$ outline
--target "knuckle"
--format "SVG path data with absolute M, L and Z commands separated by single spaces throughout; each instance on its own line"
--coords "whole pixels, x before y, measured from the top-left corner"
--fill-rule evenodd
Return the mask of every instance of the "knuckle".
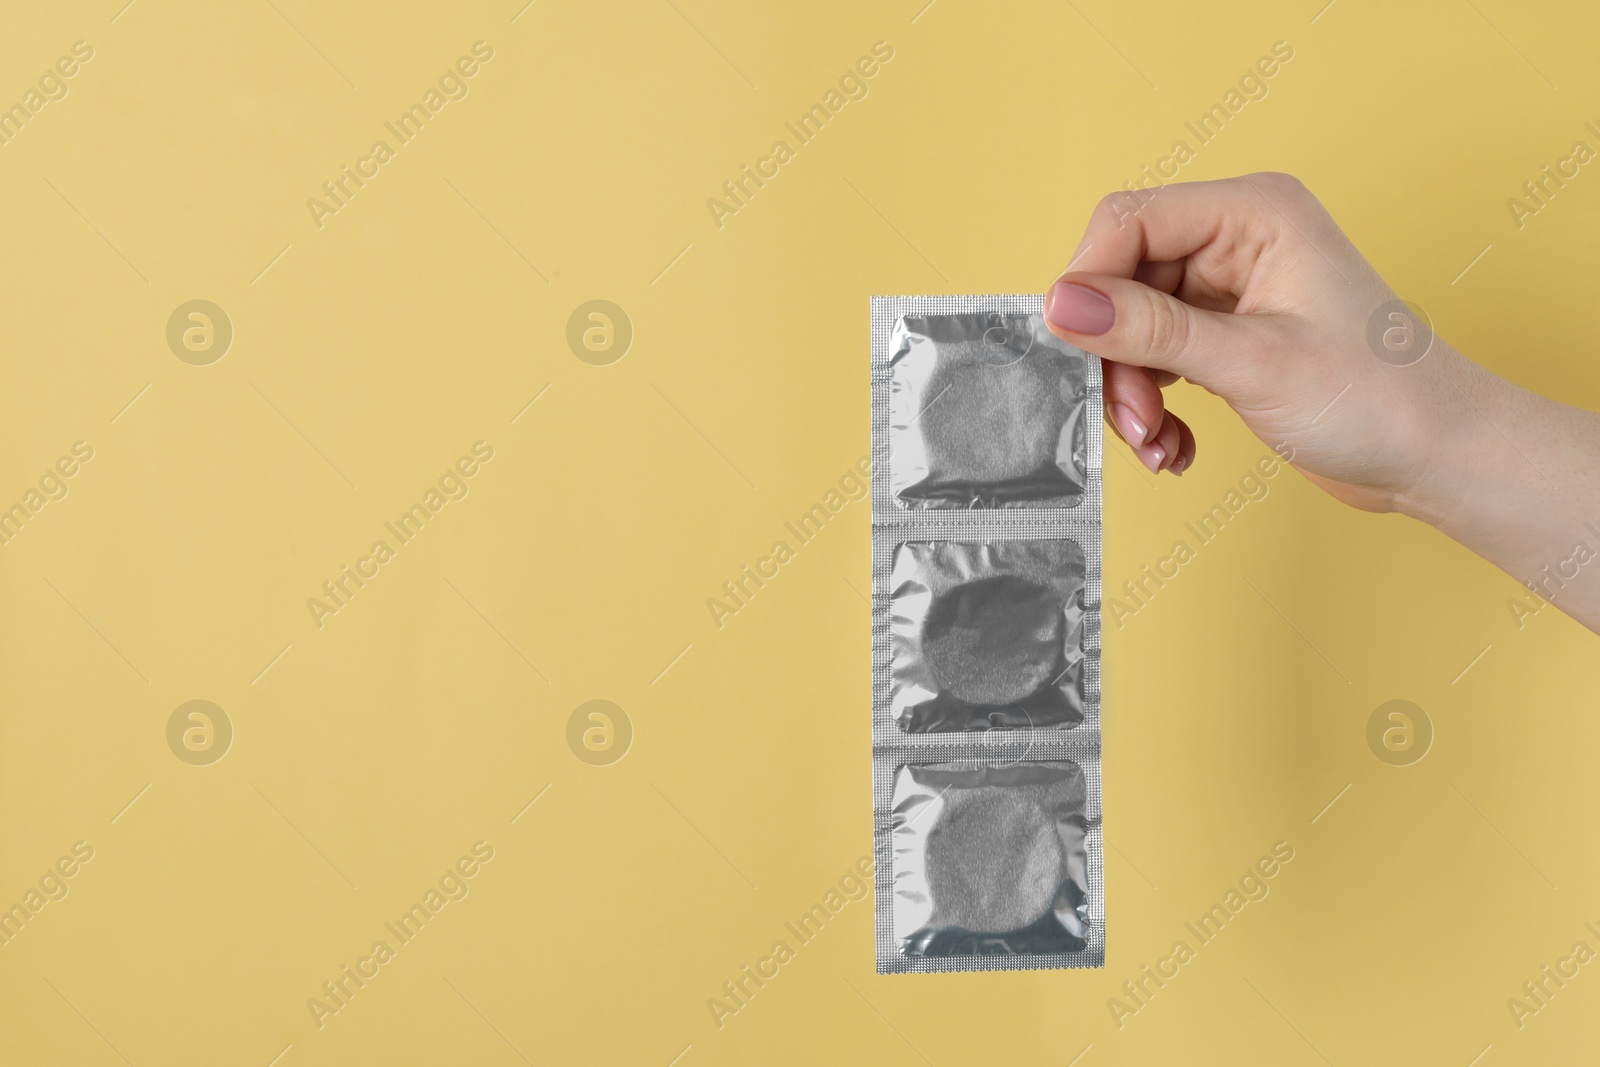
M 1122 191 L 1106 194 L 1098 202 L 1092 214 L 1092 222 L 1097 225 L 1121 225 L 1125 217 L 1136 212 L 1137 205 L 1129 193 Z
M 1313 201 L 1315 198 L 1303 181 L 1294 175 L 1285 172 L 1269 171 L 1256 174 L 1253 179 L 1271 189 L 1278 196 L 1299 201 Z
M 1172 301 L 1151 295 L 1147 298 L 1141 340 L 1148 351 L 1172 357 L 1181 357 L 1188 352 L 1192 343 L 1192 322 Z

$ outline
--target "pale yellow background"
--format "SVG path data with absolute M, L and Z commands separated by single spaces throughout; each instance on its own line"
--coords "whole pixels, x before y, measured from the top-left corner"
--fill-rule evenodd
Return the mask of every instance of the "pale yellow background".
M 96 55 L 0 154 L 4 220 L 0 501 L 8 506 L 80 438 L 96 456 L 0 555 L 0 904 L 11 905 L 79 839 L 96 855 L 0 954 L 0 1064 L 634 1063 L 1421 1064 L 1578 1064 L 1600 1044 L 1600 966 L 1590 965 L 1519 1031 L 1505 1002 L 1600 920 L 1595 639 L 1550 609 L 1517 628 L 1513 581 L 1417 524 L 1345 511 L 1289 471 L 1104 645 L 1108 959 L 1105 971 L 876 977 L 869 903 L 853 903 L 720 1030 L 706 1004 L 869 850 L 868 507 L 853 503 L 719 631 L 705 604 L 868 450 L 868 295 L 1040 291 L 1066 263 L 1093 202 L 1157 159 L 1279 39 L 1296 57 L 1182 173 L 1188 179 L 1280 168 L 1304 177 L 1384 275 L 1462 350 L 1533 389 L 1600 407 L 1593 318 L 1600 175 L 1587 169 L 1519 232 L 1505 202 L 1600 120 L 1600 14 L 1581 2 L 1275 3 L 715 3 L 710 0 L 425 4 L 75 0 L 7 7 L 0 43 L 0 102 L 16 100 L 80 38 Z M 1153 479 L 1107 448 L 1105 577 L 1114 588 L 1157 559 L 1266 452 L 1210 397 L 1179 387 L 1171 399 L 1202 441 L 1192 474 Z M 479 439 L 496 449 L 470 489 L 319 631 L 305 603 Z M 1106 1002 L 1280 839 L 1297 851 L 1271 888 L 1120 1030 Z M 319 231 L 304 204 L 480 38 L 496 51 L 469 87 Z M 319 1030 L 305 1004 L 479 839 L 496 850 L 471 887 Z M 881 39 L 895 51 L 869 88 L 719 231 L 704 204 Z M 1364 739 L 1372 709 L 1398 697 L 1423 706 L 1438 736 L 1416 766 L 1385 766 Z M 167 316 L 195 297 L 223 306 L 237 335 L 220 363 L 190 367 L 167 350 Z M 168 715 L 195 697 L 223 706 L 237 735 L 220 763 L 190 767 L 166 747 Z M 625 307 L 637 335 L 620 363 L 591 367 L 567 349 L 567 317 L 592 298 Z M 636 731 L 626 759 L 591 767 L 567 748 L 568 715 L 594 697 L 620 704 Z

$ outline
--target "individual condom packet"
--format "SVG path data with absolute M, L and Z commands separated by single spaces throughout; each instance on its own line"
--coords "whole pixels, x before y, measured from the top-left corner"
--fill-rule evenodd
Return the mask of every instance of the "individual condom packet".
M 1100 724 L 1102 375 L 1099 360 L 1051 335 L 1036 296 L 875 297 L 872 301 L 872 696 L 876 962 L 881 974 L 1104 966 L 1105 927 Z
M 901 728 L 912 732 L 1077 724 L 1083 717 L 1083 648 L 1085 555 L 1076 541 L 1061 539 L 977 543 L 942 541 L 902 542 L 897 546 L 890 578 L 892 711 Z

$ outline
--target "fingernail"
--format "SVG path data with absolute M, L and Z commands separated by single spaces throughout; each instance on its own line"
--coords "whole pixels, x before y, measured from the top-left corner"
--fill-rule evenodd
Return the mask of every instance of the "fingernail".
M 1113 422 L 1126 441 L 1136 447 L 1144 445 L 1148 438 L 1148 429 L 1127 406 L 1120 403 L 1112 403 L 1110 406 Z
M 1083 285 L 1058 281 L 1053 286 L 1046 301 L 1045 316 L 1053 324 L 1068 331 L 1088 335 L 1100 335 L 1110 330 L 1115 321 L 1114 305 L 1110 298 L 1096 290 Z
M 1138 449 L 1137 453 L 1142 461 L 1152 473 L 1158 473 L 1167 454 L 1164 448 L 1158 444 Z
M 1173 461 L 1168 470 L 1175 476 L 1181 477 L 1188 464 L 1188 458 L 1180 453 Z

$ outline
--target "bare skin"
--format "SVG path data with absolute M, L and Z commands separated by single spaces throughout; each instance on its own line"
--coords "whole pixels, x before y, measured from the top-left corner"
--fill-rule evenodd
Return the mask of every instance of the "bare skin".
M 1478 366 L 1439 338 L 1414 351 L 1381 355 L 1369 339 L 1369 323 L 1395 295 L 1310 192 L 1292 176 L 1266 173 L 1212 182 L 1173 184 L 1137 198 L 1126 193 L 1106 197 L 1093 213 L 1071 266 L 1046 295 L 1046 317 L 1057 336 L 1104 357 L 1107 420 L 1150 470 L 1181 475 L 1196 461 L 1196 438 L 1181 418 L 1166 409 L 1162 388 L 1182 378 L 1224 399 L 1255 434 L 1333 497 L 1360 510 L 1401 513 L 1427 523 L 1487 559 L 1597 633 L 1600 625 L 1600 415 L 1538 396 Z

